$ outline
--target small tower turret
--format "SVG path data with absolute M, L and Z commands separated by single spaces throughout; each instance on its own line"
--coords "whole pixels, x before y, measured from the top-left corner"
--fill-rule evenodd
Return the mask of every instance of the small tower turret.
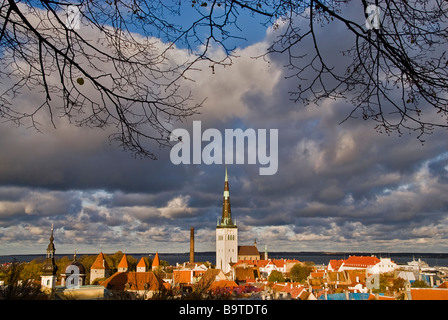
M 43 273 L 41 277 L 41 285 L 43 289 L 47 289 L 51 290 L 54 289 L 56 282 L 56 276 L 58 268 L 55 263 L 55 249 L 53 232 L 54 228 L 52 223 L 50 241 L 46 251 L 46 258 L 43 267 Z

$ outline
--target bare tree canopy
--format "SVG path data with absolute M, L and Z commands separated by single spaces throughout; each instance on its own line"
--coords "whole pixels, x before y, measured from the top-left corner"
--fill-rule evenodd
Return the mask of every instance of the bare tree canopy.
M 109 1 L 83 0 L 77 2 L 61 1 L 3 1 L 0 6 L 0 43 L 1 69 L 0 116 L 19 125 L 26 125 L 39 129 L 41 119 L 49 119 L 54 126 L 58 117 L 65 117 L 77 125 L 102 128 L 115 127 L 117 132 L 110 137 L 134 153 L 157 158 L 148 141 L 167 146 L 172 121 L 182 120 L 195 114 L 203 103 L 195 103 L 190 94 L 182 85 L 201 62 L 206 61 L 212 69 L 217 65 L 230 65 L 235 58 L 231 40 L 244 37 L 247 30 L 241 29 L 242 19 L 250 13 L 262 24 L 277 31 L 276 37 L 262 58 L 278 54 L 286 57 L 286 73 L 296 85 L 290 97 L 301 104 L 318 104 L 325 99 L 343 99 L 353 105 L 353 111 L 346 117 L 376 120 L 378 132 L 417 132 L 420 139 L 437 127 L 448 127 L 448 61 L 446 56 L 448 3 L 442 0 L 378 1 L 374 3 L 351 1 L 312 1 L 259 0 L 245 1 L 222 0 L 212 1 L 143 1 L 113 0 Z M 352 39 L 352 47 L 328 49 L 322 41 L 322 30 L 342 25 L 345 31 L 341 37 Z M 41 91 L 44 98 L 33 106 L 24 106 L 16 101 L 27 90 Z M 182 57 L 173 57 L 172 50 L 177 47 L 185 48 L 186 54 Z M 225 53 L 218 58 L 210 51 L 214 45 Z

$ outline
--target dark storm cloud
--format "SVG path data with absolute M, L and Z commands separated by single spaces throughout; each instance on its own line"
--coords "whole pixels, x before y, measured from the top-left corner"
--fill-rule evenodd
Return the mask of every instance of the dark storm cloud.
M 43 134 L 38 134 L 32 131 L 28 131 L 24 128 L 11 128 L 4 126 L 0 128 L 2 138 L 0 143 L 3 150 L 8 150 L 0 154 L 0 181 L 5 184 L 34 187 L 40 187 L 55 190 L 89 189 L 125 190 L 129 192 L 158 192 L 171 189 L 184 184 L 185 179 L 178 179 L 187 175 L 181 167 L 173 167 L 169 160 L 169 150 L 161 150 L 159 162 L 146 159 L 135 159 L 131 154 L 124 152 L 115 145 L 110 145 L 108 141 L 108 134 L 102 131 L 85 128 L 73 128 L 62 126 L 56 130 L 47 131 Z M 155 171 L 165 177 L 163 180 L 154 175 Z
M 9 221 L 8 224 L 15 223 L 25 220 L 32 222 L 38 221 L 43 217 L 55 217 L 65 213 L 69 214 L 73 212 L 77 212 L 81 207 L 81 203 L 77 192 L 68 192 L 39 190 L 41 189 L 31 190 L 26 188 L 10 187 L 0 187 L 0 202 L 2 222 Z

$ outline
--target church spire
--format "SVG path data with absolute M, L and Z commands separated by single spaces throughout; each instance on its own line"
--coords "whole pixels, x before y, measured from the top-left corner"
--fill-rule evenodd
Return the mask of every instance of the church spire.
M 53 290 L 55 286 L 56 282 L 56 276 L 58 268 L 55 262 L 55 250 L 53 232 L 54 227 L 52 223 L 50 241 L 47 248 L 46 253 L 46 257 L 42 269 L 41 281 L 41 285 L 44 290 Z
M 55 250 L 53 232 L 53 224 L 52 224 L 50 240 L 49 244 L 46 251 L 46 257 L 43 268 L 44 275 L 56 275 L 57 269 L 58 269 L 55 262 Z
M 47 249 L 47 258 L 53 258 L 55 253 L 54 238 L 53 233 L 54 227 L 52 223 L 51 232 L 50 241 L 48 246 Z
M 236 227 L 236 223 L 235 225 L 232 220 L 231 209 L 230 201 L 229 184 L 228 179 L 227 166 L 226 165 L 225 174 L 225 180 L 223 197 L 223 201 L 222 216 L 221 221 L 218 221 L 218 227 Z

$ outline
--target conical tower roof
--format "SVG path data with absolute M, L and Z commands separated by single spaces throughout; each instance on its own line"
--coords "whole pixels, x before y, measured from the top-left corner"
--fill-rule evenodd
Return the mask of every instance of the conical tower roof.
M 142 267 L 146 268 L 147 266 L 147 265 L 143 257 L 141 257 L 141 258 L 137 265 L 137 268 L 144 268 Z
M 100 252 L 100 253 L 97 257 L 93 264 L 92 263 L 91 269 L 109 269 L 109 267 L 105 258 L 102 252 Z
M 157 252 L 153 260 L 152 265 L 153 268 L 156 267 L 160 266 L 160 262 L 158 254 L 158 252 Z
M 225 180 L 223 198 L 222 216 L 220 221 L 218 221 L 218 223 L 217 227 L 226 228 L 231 228 L 235 227 L 236 229 L 236 225 L 232 220 L 231 207 L 230 202 L 230 198 L 229 185 L 228 178 L 227 167 L 226 165 L 225 172 Z
M 129 268 L 129 267 L 127 259 L 126 254 L 123 254 L 123 256 L 118 266 L 118 268 Z

